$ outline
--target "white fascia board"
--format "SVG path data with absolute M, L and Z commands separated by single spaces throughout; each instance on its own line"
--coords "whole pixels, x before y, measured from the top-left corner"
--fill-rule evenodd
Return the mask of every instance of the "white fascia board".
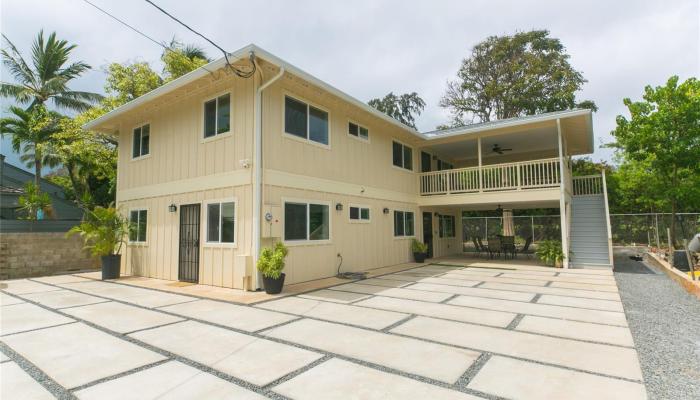
M 550 113 L 534 116 L 530 116 L 522 118 L 514 118 L 510 120 L 499 121 L 471 127 L 467 126 L 454 130 L 453 132 L 442 134 L 434 133 L 439 131 L 428 132 L 423 134 L 427 140 L 435 140 L 450 137 L 477 133 L 497 129 L 509 127 L 525 125 L 533 123 L 549 121 L 583 115 L 588 115 L 591 119 L 591 111 L 587 109 L 574 110 Z

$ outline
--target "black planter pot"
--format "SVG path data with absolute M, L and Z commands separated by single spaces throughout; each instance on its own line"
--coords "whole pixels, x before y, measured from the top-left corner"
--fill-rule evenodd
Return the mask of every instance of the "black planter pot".
M 279 294 L 282 290 L 285 278 L 285 274 L 283 272 L 278 279 L 263 276 L 263 281 L 265 292 L 268 294 Z
M 413 255 L 416 263 L 423 263 L 425 260 L 427 256 L 427 254 L 426 253 L 422 253 L 414 252 Z
M 119 254 L 114 255 L 102 256 L 101 260 L 102 280 L 111 279 L 118 279 L 120 276 L 120 267 L 121 255 Z

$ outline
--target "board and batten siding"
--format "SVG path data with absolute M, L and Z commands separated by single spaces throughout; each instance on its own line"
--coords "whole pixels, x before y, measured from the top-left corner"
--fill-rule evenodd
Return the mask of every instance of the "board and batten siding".
M 123 202 L 120 207 L 126 213 L 131 209 L 148 209 L 147 232 L 146 244 L 127 244 L 122 251 L 122 273 L 169 280 L 178 280 L 179 232 L 180 210 L 182 205 L 193 204 L 201 204 L 200 225 L 200 250 L 199 283 L 203 284 L 233 288 L 243 288 L 243 278 L 246 266 L 244 260 L 235 256 L 248 255 L 251 243 L 251 220 L 248 216 L 252 214 L 250 185 L 219 189 L 128 201 Z M 206 243 L 206 202 L 212 200 L 227 200 L 234 197 L 236 201 L 235 222 L 235 245 L 211 245 Z M 167 207 L 174 203 L 178 208 L 178 212 L 170 212 Z
M 118 176 L 118 192 L 134 188 L 169 182 L 174 182 L 228 172 L 242 169 L 241 160 L 252 160 L 253 150 L 254 109 L 253 98 L 253 79 L 225 78 L 193 91 L 179 100 L 174 100 L 152 107 L 143 107 L 128 115 L 120 121 Z M 231 92 L 232 109 L 230 134 L 203 139 L 203 112 L 204 102 L 212 97 Z M 131 152 L 133 129 L 146 123 L 150 124 L 150 151 L 147 156 L 133 160 Z
M 412 195 L 417 195 L 417 178 L 414 172 L 419 170 L 420 156 L 415 136 L 333 96 L 313 88 L 285 75 L 286 77 L 268 87 L 263 97 L 264 168 L 272 170 L 281 171 L 290 173 L 406 193 Z M 284 104 L 285 94 L 328 112 L 329 116 L 329 146 L 327 147 L 293 137 L 284 134 Z M 392 143 L 394 139 L 413 147 L 413 172 L 392 165 Z M 350 120 L 369 129 L 369 142 L 348 135 L 348 124 Z
M 287 275 L 285 283 L 297 283 L 336 275 L 340 259 L 337 254 L 341 254 L 343 261 L 341 272 L 360 271 L 413 261 L 410 246 L 412 237 L 394 238 L 393 210 L 413 211 L 415 215 L 414 229 L 417 236 L 422 230 L 418 207 L 413 203 L 406 203 L 333 193 L 289 188 L 268 185 L 263 192 L 267 204 L 280 206 L 283 219 L 285 199 L 293 201 L 302 200 L 312 202 L 317 201 L 329 204 L 330 240 L 326 242 L 287 243 L 289 250 L 284 271 Z M 349 215 L 350 204 L 370 207 L 370 222 L 350 222 Z M 262 244 L 270 247 L 275 241 L 283 240 L 284 232 L 284 220 L 281 228 L 282 238 L 265 239 Z M 337 211 L 335 207 L 337 203 L 343 204 L 343 210 Z M 390 209 L 388 214 L 383 213 L 384 208 Z
M 201 205 L 201 218 L 199 283 L 234 288 L 243 288 L 243 276 L 246 272 L 245 259 L 237 256 L 249 256 L 251 244 L 252 189 L 250 183 L 250 169 L 243 166 L 242 159 L 251 163 L 253 152 L 254 106 L 254 83 L 252 79 L 237 78 L 220 74 L 214 79 L 202 79 L 183 88 L 179 94 L 147 104 L 129 113 L 120 120 L 117 192 L 117 206 L 126 217 L 130 209 L 144 208 L 148 210 L 147 244 L 129 244 L 122 249 L 122 273 L 171 280 L 178 280 L 180 205 L 197 203 Z M 206 200 L 236 198 L 236 246 L 221 245 L 208 246 L 205 239 L 206 219 Z M 205 101 L 225 93 L 231 93 L 231 133 L 203 139 L 203 110 Z M 150 124 L 150 150 L 148 156 L 132 160 L 132 129 L 146 123 Z M 172 213 L 167 209 L 170 204 L 178 205 L 178 212 Z

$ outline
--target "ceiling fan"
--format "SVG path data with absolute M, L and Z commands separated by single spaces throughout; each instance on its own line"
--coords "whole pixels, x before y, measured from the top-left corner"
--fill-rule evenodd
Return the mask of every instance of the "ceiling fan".
M 512 151 L 512 149 L 508 148 L 501 148 L 498 144 L 494 144 L 492 150 L 495 153 L 502 154 L 507 151 Z

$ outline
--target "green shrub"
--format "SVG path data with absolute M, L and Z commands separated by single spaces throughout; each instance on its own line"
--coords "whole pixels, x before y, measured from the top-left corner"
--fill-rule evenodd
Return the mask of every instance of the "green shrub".
M 536 254 L 541 261 L 548 265 L 554 266 L 558 263 L 561 263 L 565 258 L 560 241 L 554 240 L 547 240 L 539 243 L 537 247 Z
M 416 239 L 413 239 L 411 246 L 412 252 L 415 253 L 427 253 L 428 249 L 428 245 L 421 242 Z
M 18 201 L 20 210 L 26 214 L 26 219 L 31 220 L 37 220 L 40 211 L 48 214 L 51 210 L 51 200 L 48 193 L 41 192 L 39 188 L 31 181 L 25 184 L 24 189 L 24 194 L 19 197 Z
M 104 256 L 118 254 L 130 229 L 130 225 L 127 219 L 122 216 L 116 208 L 112 207 L 104 208 L 99 206 L 87 212 L 82 223 L 72 228 L 67 232 L 66 236 L 70 236 L 76 234 L 80 234 L 85 243 L 85 248 L 90 250 L 94 256 Z
M 288 253 L 288 249 L 282 242 L 278 242 L 273 248 L 266 247 L 261 250 L 260 256 L 257 262 L 257 269 L 261 272 L 263 276 L 268 278 L 277 279 L 280 277 L 285 265 L 285 258 Z

